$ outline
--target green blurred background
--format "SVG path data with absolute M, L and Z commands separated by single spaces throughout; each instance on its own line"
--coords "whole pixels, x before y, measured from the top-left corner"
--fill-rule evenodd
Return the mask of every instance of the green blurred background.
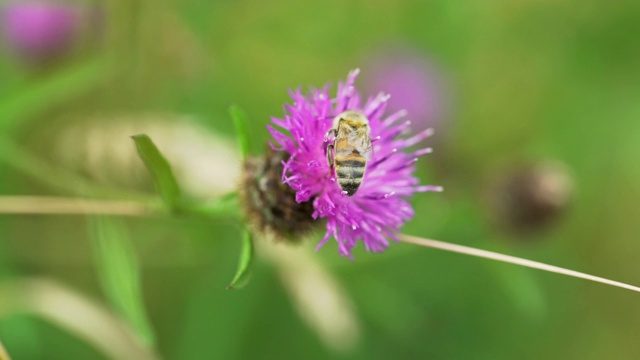
M 400 358 L 471 359 L 637 359 L 640 353 L 637 337 L 640 296 L 627 291 L 551 274 L 398 243 L 381 255 L 357 249 L 354 262 L 338 256 L 335 242 L 314 253 L 318 235 L 296 250 L 281 244 L 259 243 L 252 281 L 241 291 L 224 290 L 235 272 L 241 237 L 241 225 L 227 216 L 161 216 L 96 218 L 83 215 L 11 215 L 11 196 L 54 196 L 155 202 L 154 187 L 128 136 L 148 132 L 173 165 L 183 189 L 191 198 L 208 200 L 234 189 L 239 164 L 234 129 L 226 108 L 235 102 L 249 114 L 253 151 L 260 152 L 269 136 L 264 127 L 272 116 L 280 116 L 290 88 L 337 84 L 351 68 L 363 69 L 357 84 L 365 94 L 400 88 L 390 101 L 401 103 L 414 94 L 415 127 L 433 126 L 437 134 L 424 143 L 436 151 L 418 163 L 421 181 L 445 186 L 445 193 L 418 194 L 412 199 L 417 215 L 404 232 L 506 253 L 639 285 L 640 119 L 640 3 L 636 1 L 309 1 L 150 1 L 2 2 L 0 76 L 0 199 L 7 198 L 0 220 L 0 339 L 14 359 L 270 359 L 377 359 Z

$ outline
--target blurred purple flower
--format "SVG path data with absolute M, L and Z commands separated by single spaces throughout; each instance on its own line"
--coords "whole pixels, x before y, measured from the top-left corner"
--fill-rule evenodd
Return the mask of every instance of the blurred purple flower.
M 14 1 L 0 6 L 0 29 L 3 39 L 10 51 L 21 59 L 32 62 L 39 62 L 52 59 L 66 52 L 77 40 L 81 26 L 81 11 L 79 7 L 61 3 L 37 1 Z
M 411 50 L 400 48 L 391 48 L 383 53 L 371 56 L 372 60 L 369 66 L 371 76 L 367 77 L 366 88 L 372 92 L 383 90 L 393 95 L 393 101 L 389 103 L 389 110 L 393 112 L 405 109 L 410 116 L 416 129 L 421 130 L 435 125 L 441 119 L 444 106 L 443 84 L 440 72 L 424 57 Z
M 417 192 L 442 191 L 440 186 L 421 186 L 413 174 L 418 156 L 432 152 L 429 147 L 409 153 L 403 151 L 431 135 L 432 129 L 427 129 L 408 138 L 399 137 L 409 128 L 410 121 L 399 121 L 405 116 L 405 112 L 397 112 L 389 116 L 384 115 L 389 96 L 381 93 L 363 103 L 360 96 L 353 85 L 359 70 L 350 73 L 345 83 L 339 83 L 336 97 L 331 99 L 326 85 L 323 89 L 312 89 L 308 95 L 303 95 L 300 90 L 291 93 L 293 104 L 284 107 L 286 113 L 283 119 L 271 118 L 272 122 L 290 133 L 290 137 L 268 125 L 268 129 L 279 147 L 272 145 L 275 150 L 288 152 L 289 158 L 284 164 L 283 181 L 295 190 L 297 203 L 313 201 L 313 218 L 326 218 L 326 234 L 317 247 L 322 247 L 332 236 L 337 240 L 340 255 L 351 257 L 351 250 L 361 239 L 367 251 L 380 252 L 389 247 L 389 239 L 397 240 L 396 234 L 404 223 L 414 216 L 412 206 L 405 200 Z M 373 158 L 369 160 L 362 184 L 357 192 L 352 196 L 344 194 L 333 175 L 327 160 L 325 150 L 327 145 L 326 134 L 332 126 L 334 117 L 346 110 L 358 110 L 369 119 L 371 139 L 379 137 L 373 144 Z

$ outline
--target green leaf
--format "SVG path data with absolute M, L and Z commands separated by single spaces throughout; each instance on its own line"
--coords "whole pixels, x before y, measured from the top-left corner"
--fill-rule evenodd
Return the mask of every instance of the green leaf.
M 138 152 L 146 167 L 153 177 L 157 190 L 164 201 L 171 209 L 176 209 L 180 195 L 179 187 L 169 164 L 165 157 L 162 155 L 156 146 L 146 134 L 141 134 L 132 136 Z
M 237 105 L 234 104 L 229 107 L 229 112 L 235 126 L 241 152 L 243 158 L 246 158 L 250 153 L 250 140 L 249 131 L 248 118 L 245 112 Z
M 25 84 L 18 87 L 10 93 L 3 96 L 0 102 L 0 128 L 4 131 L 12 129 L 19 121 L 42 112 L 51 106 L 67 100 L 90 89 L 106 77 L 109 72 L 103 60 L 94 60 L 81 64 L 73 64 L 69 68 L 54 74 L 38 82 Z
M 233 279 L 227 288 L 231 290 L 235 289 L 239 289 L 245 286 L 248 282 L 250 278 L 253 265 L 253 260 L 254 250 L 251 232 L 245 228 L 243 236 L 237 271 Z
M 102 289 L 112 305 L 130 324 L 143 341 L 150 345 L 154 344 L 154 333 L 146 314 L 141 286 L 141 278 L 138 260 L 133 246 L 124 226 L 113 218 L 95 217 L 91 219 L 91 233 L 93 253 L 97 268 L 97 272 Z

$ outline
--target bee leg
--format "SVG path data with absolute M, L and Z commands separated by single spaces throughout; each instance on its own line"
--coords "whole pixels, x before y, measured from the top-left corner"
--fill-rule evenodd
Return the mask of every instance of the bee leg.
M 327 161 L 331 169 L 331 173 L 333 173 L 334 165 L 334 142 L 338 132 L 338 130 L 334 128 L 332 128 L 326 133 L 325 138 L 325 142 L 332 142 L 327 145 L 326 150 Z
M 334 167 L 334 156 L 333 152 L 334 150 L 334 146 L 333 144 L 329 144 L 328 146 L 327 144 L 327 159 L 328 163 L 332 170 Z
M 337 135 L 337 129 L 332 128 L 326 133 L 325 138 L 325 142 L 328 142 L 332 136 L 334 140 Z

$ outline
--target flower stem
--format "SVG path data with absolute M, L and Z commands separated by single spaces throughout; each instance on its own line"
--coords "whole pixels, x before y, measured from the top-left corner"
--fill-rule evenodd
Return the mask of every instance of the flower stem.
M 0 214 L 43 214 L 62 215 L 81 214 L 104 215 L 135 216 L 147 216 L 156 214 L 160 212 L 161 208 L 155 205 L 134 201 L 121 201 L 99 200 L 59 197 L 23 196 L 0 196 Z
M 499 261 L 559 274 L 601 283 L 634 291 L 640 292 L 640 287 L 638 287 L 623 283 L 559 267 L 516 257 L 478 249 L 460 245 L 434 240 L 421 238 L 408 235 L 400 235 L 400 241 L 421 246 L 483 258 Z

